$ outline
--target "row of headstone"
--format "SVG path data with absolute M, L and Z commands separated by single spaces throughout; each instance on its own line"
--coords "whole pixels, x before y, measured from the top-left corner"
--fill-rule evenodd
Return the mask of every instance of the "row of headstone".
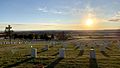
M 37 49 L 35 48 L 31 48 L 31 57 L 33 58 L 37 58 Z
M 9 44 L 27 44 L 29 42 L 0 42 L 0 45 Z
M 31 57 L 33 58 L 37 58 L 37 49 L 36 48 L 32 48 L 31 46 Z M 65 58 L 65 48 L 61 48 L 60 50 L 59 48 L 59 58 Z
M 31 57 L 33 58 L 37 58 L 37 49 L 35 48 L 31 48 Z M 59 58 L 65 58 L 65 48 L 61 48 L 60 50 L 59 48 Z M 96 59 L 96 55 L 94 49 L 92 47 L 90 50 L 90 58 L 92 59 Z

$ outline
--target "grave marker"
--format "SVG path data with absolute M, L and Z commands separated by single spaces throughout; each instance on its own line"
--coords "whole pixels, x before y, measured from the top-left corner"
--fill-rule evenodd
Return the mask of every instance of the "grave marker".
M 32 58 L 36 58 L 37 56 L 37 49 L 36 48 L 32 48 L 32 45 L 31 48 L 31 56 Z
M 90 51 L 90 59 L 96 59 L 96 56 L 94 48 L 91 48 Z
M 59 48 L 59 57 L 61 58 L 65 58 L 65 48 L 61 48 L 60 50 Z

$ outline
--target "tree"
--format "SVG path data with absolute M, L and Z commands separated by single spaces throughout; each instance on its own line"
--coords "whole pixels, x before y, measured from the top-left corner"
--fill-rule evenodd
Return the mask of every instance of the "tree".
M 51 34 L 51 39 L 54 39 L 54 34 Z
M 64 31 L 60 33 L 59 33 L 57 37 L 58 39 L 59 40 L 63 40 L 61 41 L 67 40 L 67 37 Z

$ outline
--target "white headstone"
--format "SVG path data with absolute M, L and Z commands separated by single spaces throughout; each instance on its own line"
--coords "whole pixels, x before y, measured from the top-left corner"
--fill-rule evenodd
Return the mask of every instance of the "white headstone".
M 13 43 L 16 44 L 16 42 Z
M 61 48 L 60 50 L 59 48 L 59 57 L 61 58 L 65 58 L 65 48 Z
M 21 44 L 21 42 L 18 42 L 18 44 Z
M 90 49 L 90 58 L 92 59 L 96 59 L 96 55 L 94 49 Z
M 37 56 L 37 49 L 35 48 L 31 48 L 31 56 L 32 58 L 36 58 Z

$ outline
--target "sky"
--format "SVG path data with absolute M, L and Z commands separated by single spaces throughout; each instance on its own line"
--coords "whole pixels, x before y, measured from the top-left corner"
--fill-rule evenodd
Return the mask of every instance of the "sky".
M 13 28 L 15 30 L 91 30 L 89 29 L 93 30 L 110 29 L 120 29 L 120 0 L 0 0 L 0 30 L 4 30 L 7 25 L 10 24 Z M 88 26 L 86 22 L 88 19 L 92 20 L 92 24 L 91 24 Z

